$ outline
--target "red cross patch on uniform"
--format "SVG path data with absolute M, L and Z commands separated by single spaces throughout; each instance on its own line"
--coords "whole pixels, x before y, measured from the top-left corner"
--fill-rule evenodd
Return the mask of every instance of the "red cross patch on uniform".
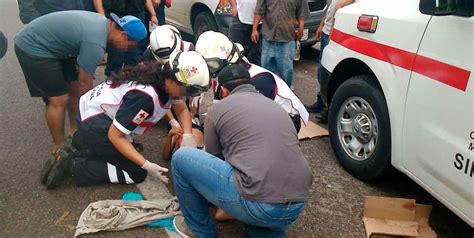
M 133 119 L 132 121 L 134 124 L 139 125 L 140 125 L 148 116 L 150 114 L 145 111 L 141 109 L 136 115 Z

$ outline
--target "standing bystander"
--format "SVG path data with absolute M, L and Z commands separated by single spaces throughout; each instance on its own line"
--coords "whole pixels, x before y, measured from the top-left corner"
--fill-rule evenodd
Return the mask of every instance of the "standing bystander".
M 152 0 L 155 7 L 155 11 L 157 15 L 158 21 L 158 25 L 160 26 L 166 24 L 165 13 L 165 5 L 167 8 L 171 7 L 171 0 Z
M 303 35 L 305 19 L 309 16 L 309 8 L 307 0 L 281 0 L 277 1 L 271 0 L 258 0 L 256 7 L 252 33 L 252 42 L 257 43 L 260 38 L 260 34 L 258 29 L 259 23 L 263 20 L 261 31 L 262 33 L 262 53 L 261 62 L 263 67 L 277 74 L 286 81 L 287 84 L 293 89 L 292 85 L 293 77 L 293 62 L 296 45 L 295 40 L 299 41 Z M 296 20 L 298 23 L 298 31 L 295 33 L 294 25 Z
M 228 36 L 230 40 L 234 42 L 239 43 L 244 47 L 244 54 L 249 61 L 257 65 L 261 65 L 261 41 L 256 42 L 258 43 L 253 43 L 250 36 L 252 33 L 252 31 L 254 16 L 257 0 L 230 0 L 232 8 L 232 14 L 234 17 L 232 22 L 229 28 L 229 32 Z
M 107 17 L 110 18 L 110 13 L 114 13 L 121 17 L 127 15 L 134 16 L 139 19 L 145 24 L 145 8 L 151 16 L 151 22 L 156 25 L 159 23 L 153 5 L 152 0 L 103 0 L 94 0 L 94 5 L 98 13 Z M 130 65 L 132 66 L 138 63 L 141 55 L 141 51 L 140 47 L 131 49 L 124 51 L 111 46 L 107 48 L 108 57 L 105 72 L 105 76 L 110 76 L 114 72 L 120 71 L 125 66 Z M 143 43 L 140 41 L 139 46 Z
M 354 0 L 329 0 L 327 9 L 319 26 L 316 32 L 316 39 L 321 42 L 319 59 L 320 65 L 318 69 L 317 75 L 319 84 L 322 76 L 322 71 L 321 62 L 323 54 L 324 49 L 329 43 L 331 33 L 334 26 L 335 14 L 337 10 L 354 2 Z M 321 97 L 320 92 L 318 92 L 317 97 L 317 101 L 311 105 L 306 106 L 307 111 L 310 112 L 316 113 L 316 119 L 323 123 L 327 122 L 328 112 L 327 106 L 326 106 Z
M 83 0 L 60 0 L 62 1 L 54 0 L 17 0 L 19 8 L 19 12 L 20 18 L 23 24 L 27 24 L 33 20 L 41 16 L 54 12 L 70 10 L 84 10 Z

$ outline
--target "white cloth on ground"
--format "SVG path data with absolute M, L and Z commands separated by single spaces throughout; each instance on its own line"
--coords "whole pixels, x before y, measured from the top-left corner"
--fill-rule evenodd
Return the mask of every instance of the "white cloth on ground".
M 79 219 L 75 233 L 75 237 L 85 234 L 94 233 L 101 231 L 116 231 L 128 229 L 148 224 L 154 221 L 176 216 L 181 214 L 179 210 L 179 204 L 176 198 L 169 199 L 133 201 L 113 200 L 105 200 L 92 203 L 84 210 Z

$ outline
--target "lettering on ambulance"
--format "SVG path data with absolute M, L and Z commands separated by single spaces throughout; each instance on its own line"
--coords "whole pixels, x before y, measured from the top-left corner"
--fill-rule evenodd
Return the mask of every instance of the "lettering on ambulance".
M 470 139 L 473 141 L 471 141 L 469 146 L 468 149 L 468 150 L 473 151 L 474 151 L 474 131 L 470 133 Z
M 456 153 L 454 157 L 454 167 L 461 172 L 470 177 L 473 177 L 474 171 L 474 159 L 469 158 L 460 153 Z M 474 151 L 474 132 L 470 132 L 470 137 L 471 141 L 469 144 L 468 150 L 473 151 Z

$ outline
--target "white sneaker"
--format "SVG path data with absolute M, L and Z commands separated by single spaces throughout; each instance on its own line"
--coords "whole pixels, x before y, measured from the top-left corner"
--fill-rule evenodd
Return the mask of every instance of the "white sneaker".
M 185 222 L 184 217 L 180 215 L 177 215 L 173 220 L 173 224 L 175 228 L 177 233 L 184 238 L 189 238 L 196 237 L 188 227 Z

